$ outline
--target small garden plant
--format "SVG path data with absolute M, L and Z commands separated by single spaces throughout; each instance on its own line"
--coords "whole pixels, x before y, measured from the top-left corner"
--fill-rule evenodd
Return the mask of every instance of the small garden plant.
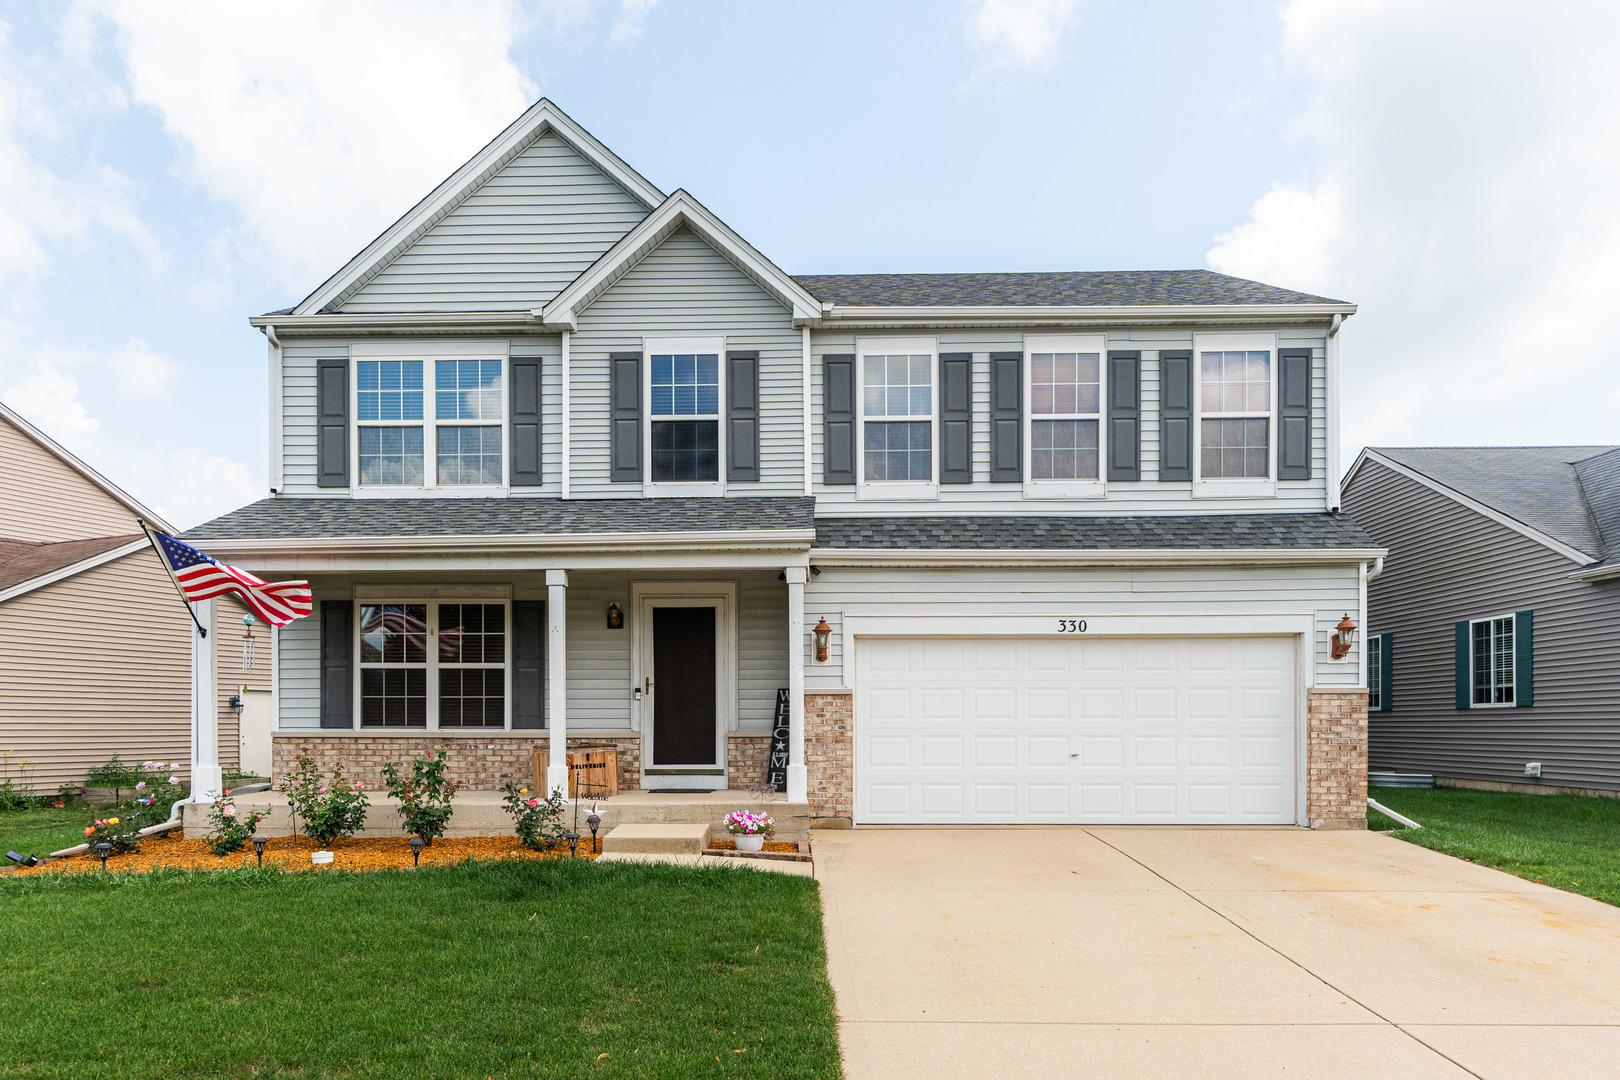
M 315 764 L 307 748 L 301 748 L 293 771 L 283 778 L 277 788 L 287 794 L 296 834 L 297 819 L 302 817 L 306 835 L 322 844 L 353 835 L 364 827 L 369 801 L 362 782 L 352 782 L 345 776 L 341 765 L 335 765 L 329 782 Z
M 554 790 L 545 800 L 532 795 L 528 788 L 520 788 L 510 779 L 502 787 L 505 808 L 514 818 L 516 834 L 527 848 L 537 851 L 550 850 L 565 841 L 567 830 L 561 821 L 566 802 L 560 789 Z
M 6 750 L 0 757 L 0 812 L 13 812 L 29 808 L 35 801 L 32 785 L 28 780 L 28 770 L 34 766 L 30 761 L 15 757 L 16 750 Z
M 86 781 L 87 787 L 113 789 L 115 803 L 122 802 L 122 789 L 133 788 L 145 778 L 142 768 L 121 761 L 116 752 L 107 762 L 88 771 Z M 153 763 L 146 763 L 147 767 Z
M 225 789 L 220 797 L 213 801 L 209 816 L 213 828 L 204 838 L 212 852 L 219 857 L 242 849 L 250 838 L 255 834 L 257 826 L 265 815 L 259 811 L 241 812 L 230 796 L 230 791 Z
M 437 837 L 443 836 L 452 813 L 452 799 L 459 786 L 446 778 L 447 753 L 441 748 L 424 759 L 412 760 L 408 776 L 392 760 L 385 760 L 382 770 L 389 794 L 399 801 L 399 811 L 407 834 L 419 837 L 428 845 Z
M 143 813 L 136 811 L 126 811 L 108 817 L 94 819 L 84 830 L 85 841 L 93 852 L 102 842 L 110 845 L 112 855 L 120 855 L 138 851 L 141 840 L 139 830 L 151 824 Z
M 775 819 L 767 815 L 743 811 L 738 811 L 727 815 L 724 819 L 724 825 L 731 836 L 745 836 L 762 835 L 768 839 L 775 834 Z

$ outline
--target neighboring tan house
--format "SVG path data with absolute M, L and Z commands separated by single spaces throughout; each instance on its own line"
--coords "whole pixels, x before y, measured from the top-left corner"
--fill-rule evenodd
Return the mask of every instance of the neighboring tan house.
M 117 754 L 124 762 L 179 761 L 184 775 L 190 752 L 191 622 L 172 584 L 137 523 L 139 517 L 164 532 L 172 527 L 8 408 L 0 404 L 0 754 L 11 752 L 6 764 L 31 763 L 24 777 L 38 795 L 55 794 L 62 784 L 83 785 L 87 770 Z M 267 628 L 257 627 L 256 671 L 242 674 L 243 608 L 232 598 L 219 606 L 221 752 L 228 766 L 237 763 L 238 718 L 228 699 L 244 685 L 268 686 L 269 653 Z
M 455 775 L 468 788 L 495 788 L 543 749 L 542 783 L 563 784 L 565 743 L 616 743 L 622 788 L 742 790 L 765 772 L 780 700 L 786 795 L 822 824 L 1080 822 L 1365 824 L 1365 710 L 1358 647 L 1336 658 L 1329 639 L 1345 614 L 1360 622 L 1363 579 L 1382 551 L 1337 510 L 1338 328 L 1355 306 L 1204 271 L 789 276 L 683 190 L 664 194 L 550 103 L 542 100 L 296 307 L 252 319 L 270 341 L 271 497 L 189 531 L 187 542 L 256 574 L 311 580 L 317 611 L 276 634 L 276 774 L 303 748 L 372 782 L 384 754 L 409 755 L 452 740 Z
M 1620 790 L 1620 666 L 1612 645 L 1620 619 L 1620 446 L 1458 448 L 1368 448 L 1345 479 L 1344 508 L 1378 544 L 1391 550 L 1385 570 L 1369 586 L 1368 636 L 1372 766 L 1378 770 L 1427 773 L 1463 783 Z

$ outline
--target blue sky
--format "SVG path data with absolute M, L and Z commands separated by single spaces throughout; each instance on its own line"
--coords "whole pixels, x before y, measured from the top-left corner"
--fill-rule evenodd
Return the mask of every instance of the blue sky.
M 540 95 L 547 95 L 666 192 L 684 186 L 790 273 L 1211 267 L 1361 303 L 1345 332 L 1345 462 L 1362 445 L 1620 442 L 1620 374 L 1612 298 L 1620 285 L 1620 77 L 1605 48 L 1619 27 L 1613 5 L 1290 0 L 1286 3 L 1141 3 L 1038 0 L 751 4 L 686 0 L 228 5 L 83 0 L 67 5 L 0 4 L 0 397 L 179 525 L 193 524 L 265 492 L 265 345 L 245 317 L 297 301 Z

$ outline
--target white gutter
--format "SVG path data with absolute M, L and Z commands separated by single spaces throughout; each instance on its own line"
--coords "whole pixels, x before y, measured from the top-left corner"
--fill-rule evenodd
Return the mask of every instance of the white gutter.
M 912 566 L 1174 566 L 1271 565 L 1342 565 L 1382 558 L 1387 549 L 1298 550 L 1294 549 L 1173 549 L 1016 550 L 994 549 L 811 549 L 811 565 L 843 567 Z
M 272 494 L 278 494 L 283 486 L 282 438 L 283 408 L 283 362 L 282 345 L 272 324 L 264 324 L 263 329 L 268 343 L 269 381 L 269 413 L 268 422 L 269 452 L 269 487 Z
M 804 495 L 809 496 L 813 495 L 811 392 L 812 382 L 811 328 L 807 325 L 802 328 L 802 396 Z
M 1590 582 L 1603 581 L 1620 577 L 1620 565 L 1597 567 L 1573 572 L 1567 576 L 1573 580 Z
M 1344 314 L 1333 314 L 1325 345 L 1325 373 L 1327 396 L 1326 441 L 1327 466 L 1326 470 L 1327 504 L 1329 512 L 1337 512 L 1341 509 L 1342 493 L 1340 466 L 1339 426 L 1340 388 L 1338 357 L 1338 335 L 1343 322 Z
M 570 332 L 564 330 L 561 334 L 561 423 L 560 427 L 561 441 L 560 461 L 561 475 L 561 499 L 570 500 L 571 446 L 571 416 Z

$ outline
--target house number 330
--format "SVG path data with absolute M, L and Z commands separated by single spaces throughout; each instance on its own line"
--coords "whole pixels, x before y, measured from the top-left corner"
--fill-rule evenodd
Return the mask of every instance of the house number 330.
M 1058 619 L 1058 631 L 1061 633 L 1084 633 L 1087 629 L 1087 624 L 1085 619 Z

